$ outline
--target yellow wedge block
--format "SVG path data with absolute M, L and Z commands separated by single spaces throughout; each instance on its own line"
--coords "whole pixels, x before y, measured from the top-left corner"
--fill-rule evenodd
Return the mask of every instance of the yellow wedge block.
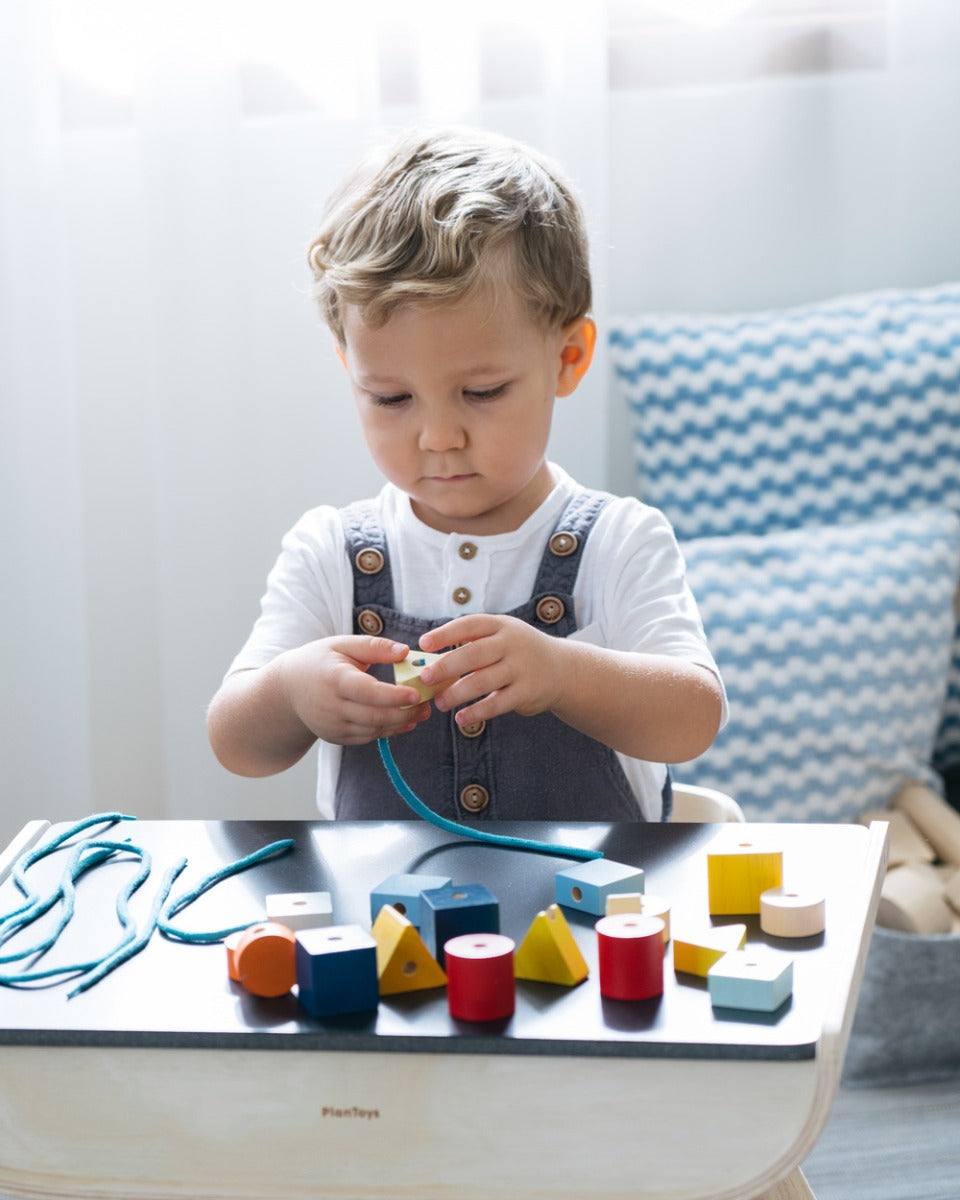
M 574 986 L 588 977 L 589 969 L 563 913 L 557 904 L 553 904 L 535 917 L 514 956 L 514 973 L 517 978 Z
M 443 655 L 414 650 L 410 652 L 404 660 L 394 664 L 394 673 L 395 683 L 411 687 L 418 691 L 422 701 L 429 701 L 448 684 L 429 686 L 421 682 L 420 674 L 425 667 L 439 660 Z
M 746 940 L 746 924 L 732 924 L 723 926 L 709 927 L 692 935 L 685 933 L 681 936 L 674 933 L 674 970 L 706 978 L 710 967 L 726 954 L 743 947 Z
M 409 919 L 389 905 L 383 905 L 370 931 L 375 941 L 379 991 L 381 996 L 445 986 L 447 977 Z
M 709 911 L 711 915 L 760 914 L 760 897 L 766 890 L 782 886 L 782 851 L 759 846 L 747 839 L 716 851 L 708 852 L 707 858 Z

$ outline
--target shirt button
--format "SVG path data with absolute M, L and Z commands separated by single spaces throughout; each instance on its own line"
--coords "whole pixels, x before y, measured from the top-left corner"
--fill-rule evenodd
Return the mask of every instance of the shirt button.
M 560 557 L 565 557 L 571 555 L 577 548 L 579 540 L 575 534 L 568 532 L 557 532 L 549 539 L 549 548 L 554 555 Z
M 480 736 L 486 728 L 486 720 L 482 720 L 458 726 L 460 733 L 467 738 L 474 738 Z
M 554 596 L 545 596 L 537 603 L 535 611 L 538 618 L 542 623 L 550 625 L 559 621 L 565 613 L 565 606 L 561 600 Z
M 464 542 L 459 547 L 458 552 L 460 557 L 465 560 L 471 560 L 477 555 L 477 548 L 475 544 L 471 542 Z
M 471 593 L 469 589 L 465 587 L 459 587 L 454 590 L 452 598 L 459 605 L 465 605 L 471 600 Z
M 472 784 L 463 788 L 460 794 L 460 802 L 463 808 L 472 813 L 478 813 L 482 811 L 488 806 L 490 798 L 489 793 L 482 785 Z
M 358 552 L 355 558 L 355 562 L 359 570 L 366 575 L 378 574 L 383 568 L 385 560 L 381 551 L 375 548 L 367 548 Z
M 376 636 L 382 633 L 384 626 L 384 622 L 378 613 L 371 609 L 365 609 L 360 612 L 357 617 L 357 623 L 361 631 L 367 634 Z

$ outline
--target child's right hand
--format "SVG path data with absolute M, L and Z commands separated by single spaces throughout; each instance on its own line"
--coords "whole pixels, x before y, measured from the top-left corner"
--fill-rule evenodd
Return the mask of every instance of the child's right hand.
M 412 688 L 381 681 L 367 672 L 372 664 L 400 662 L 409 653 L 409 646 L 385 638 L 360 635 L 347 635 L 321 639 L 287 652 L 282 657 L 281 676 L 286 697 L 292 711 L 313 735 L 330 743 L 343 745 L 360 744 L 409 731 L 430 715 L 430 704 L 420 702 L 419 694 Z

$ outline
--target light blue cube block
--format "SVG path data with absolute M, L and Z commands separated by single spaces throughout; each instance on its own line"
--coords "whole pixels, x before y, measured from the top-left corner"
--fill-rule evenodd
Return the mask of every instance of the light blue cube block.
M 421 921 L 421 908 L 420 893 L 425 890 L 430 890 L 447 886 L 452 882 L 451 877 L 416 874 L 397 874 L 389 877 L 380 883 L 370 894 L 371 922 L 375 921 L 382 907 L 388 904 L 393 906 L 415 926 L 419 928 Z
M 606 899 L 608 895 L 618 893 L 644 893 L 644 873 L 642 869 L 603 858 L 590 860 L 562 870 L 556 874 L 556 901 L 561 905 L 603 917 L 606 911 Z
M 793 983 L 793 960 L 764 947 L 750 947 L 727 953 L 710 968 L 707 975 L 708 987 L 712 1006 L 762 1012 L 774 1012 L 791 996 Z

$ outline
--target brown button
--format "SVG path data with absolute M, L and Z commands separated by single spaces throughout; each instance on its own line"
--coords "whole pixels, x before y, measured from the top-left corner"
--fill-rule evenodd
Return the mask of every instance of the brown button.
M 474 738 L 480 736 L 485 729 L 486 725 L 485 719 L 470 723 L 458 726 L 460 733 L 467 738 Z
M 465 605 L 471 600 L 471 593 L 469 589 L 465 587 L 457 587 L 453 593 L 453 600 L 459 605 Z
M 562 601 L 554 596 L 545 596 L 537 603 L 535 612 L 538 618 L 544 624 L 554 624 L 562 618 L 565 612 L 565 607 Z
M 578 543 L 578 539 L 575 534 L 568 532 L 557 532 L 549 539 L 549 548 L 554 555 L 560 557 L 565 557 L 571 555 L 577 549 Z
M 460 802 L 463 808 L 472 813 L 478 813 L 482 811 L 488 806 L 490 798 L 487 789 L 478 784 L 471 784 L 462 789 L 460 796 Z
M 362 632 L 371 635 L 378 635 L 383 632 L 384 623 L 379 614 L 370 609 L 365 609 L 360 612 L 357 617 L 357 624 Z
M 464 542 L 459 547 L 458 553 L 461 558 L 467 560 L 473 559 L 476 556 L 477 548 L 475 544 L 471 542 Z
M 380 572 L 384 566 L 384 557 L 381 551 L 375 548 L 367 548 L 358 552 L 355 558 L 356 565 L 361 572 L 367 575 L 372 575 Z

